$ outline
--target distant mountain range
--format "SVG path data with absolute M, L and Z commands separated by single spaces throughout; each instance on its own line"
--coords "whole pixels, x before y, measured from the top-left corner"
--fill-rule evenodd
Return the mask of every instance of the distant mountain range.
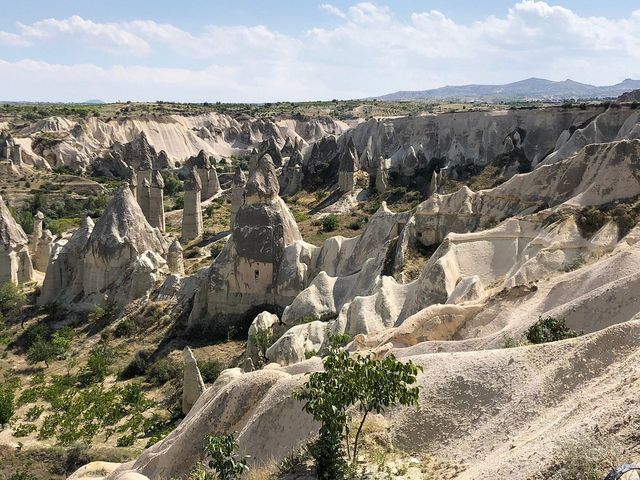
M 432 100 L 461 101 L 489 101 L 493 102 L 518 100 L 523 101 L 560 101 L 568 99 L 615 98 L 626 92 L 636 89 L 640 89 L 640 80 L 627 79 L 615 85 L 607 86 L 595 86 L 574 81 L 569 79 L 559 82 L 538 78 L 531 78 L 504 85 L 479 85 L 447 86 L 435 89 L 419 91 L 401 91 L 372 98 L 384 101 Z

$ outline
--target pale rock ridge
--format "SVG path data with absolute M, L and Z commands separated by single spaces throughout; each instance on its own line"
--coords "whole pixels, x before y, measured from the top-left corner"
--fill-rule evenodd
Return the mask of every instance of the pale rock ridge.
M 490 224 L 515 215 L 526 215 L 545 207 L 598 205 L 640 194 L 640 140 L 625 140 L 604 144 L 596 144 L 587 146 L 574 156 L 552 164 L 542 166 L 527 174 L 516 175 L 495 189 L 473 192 L 466 186 L 452 194 L 445 195 L 435 194 L 418 206 L 416 213 L 416 229 L 421 242 L 427 246 L 441 243 L 449 232 L 461 233 L 483 228 Z
M 145 132 L 141 131 L 138 135 L 134 136 L 131 140 L 125 143 L 115 142 L 109 148 L 102 156 L 93 160 L 91 164 L 94 173 L 99 175 L 112 176 L 123 178 L 129 178 L 129 167 L 133 167 L 136 171 L 149 171 L 155 169 L 164 169 L 173 168 L 174 164 L 169 160 L 165 152 L 162 151 L 158 153 L 154 147 L 150 144 Z M 88 135 L 80 128 L 81 133 L 78 136 L 77 141 L 80 142 Z
M 187 415 L 204 391 L 206 389 L 194 355 L 190 348 L 186 346 L 183 351 L 184 370 L 183 377 L 182 410 L 185 415 Z
M 639 373 L 637 343 L 640 338 L 640 321 L 634 320 L 576 339 L 525 348 L 497 349 L 482 352 L 432 353 L 419 349 L 430 342 L 408 349 L 390 349 L 395 355 L 425 368 L 418 376 L 421 408 L 429 408 L 430 415 L 419 415 L 414 407 L 394 409 L 386 414 L 391 439 L 396 447 L 450 458 L 452 462 L 465 466 L 456 476 L 462 480 L 485 480 L 523 476 L 534 478 L 545 476 L 565 443 L 597 430 L 632 434 L 634 426 L 620 427 L 619 415 L 636 414 L 637 382 L 628 381 Z M 206 436 L 237 430 L 242 453 L 249 455 L 251 464 L 279 461 L 306 441 L 318 427 L 291 397 L 291 393 L 306 381 L 308 373 L 321 369 L 319 359 L 313 359 L 288 368 L 270 368 L 245 374 L 231 371 L 204 393 L 185 420 L 164 440 L 146 450 L 137 460 L 121 466 L 106 479 L 113 480 L 127 471 L 149 478 L 172 478 L 186 474 L 200 456 Z M 445 306 L 449 313 L 442 312 L 443 323 L 462 315 L 461 307 Z M 509 448 L 505 448 L 505 438 L 509 438 Z
M 0 195 L 0 284 L 8 282 L 12 282 L 16 284 L 21 284 L 32 280 L 33 276 L 33 268 L 29 251 L 29 239 L 19 224 L 15 221 L 2 197 Z
M 196 169 L 192 167 L 184 184 L 184 204 L 182 224 L 182 242 L 187 243 L 201 237 L 203 232 L 203 222 L 201 202 L 201 197 L 202 185 L 200 177 Z

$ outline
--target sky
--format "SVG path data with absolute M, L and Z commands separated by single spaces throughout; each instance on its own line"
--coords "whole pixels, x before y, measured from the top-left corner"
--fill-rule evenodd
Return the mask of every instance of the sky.
M 568 78 L 597 85 L 615 84 L 626 78 L 640 79 L 640 0 L 388 0 L 384 1 L 310 0 L 125 0 L 92 1 L 80 0 L 0 0 L 0 101 L 61 101 L 78 102 L 94 99 L 109 101 L 269 102 L 361 98 L 404 90 L 417 90 L 472 83 L 502 84 L 534 76 L 560 81 Z

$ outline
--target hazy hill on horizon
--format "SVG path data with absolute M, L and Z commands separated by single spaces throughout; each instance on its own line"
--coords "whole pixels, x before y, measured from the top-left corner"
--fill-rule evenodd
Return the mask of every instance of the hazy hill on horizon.
M 640 80 L 626 79 L 618 84 L 607 86 L 598 86 L 577 82 L 570 79 L 562 81 L 555 81 L 535 77 L 503 85 L 491 85 L 473 84 L 457 86 L 446 86 L 434 89 L 417 91 L 400 91 L 375 97 L 375 99 L 385 101 L 433 100 L 486 101 L 530 100 L 560 101 L 566 99 L 607 98 L 615 98 L 626 92 L 640 88 Z

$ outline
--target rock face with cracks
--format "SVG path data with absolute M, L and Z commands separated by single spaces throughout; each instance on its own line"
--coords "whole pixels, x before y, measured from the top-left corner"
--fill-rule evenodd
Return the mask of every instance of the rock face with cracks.
M 244 322 L 247 327 L 252 318 L 246 318 L 250 311 L 260 306 L 272 306 L 285 305 L 292 299 L 279 293 L 278 271 L 287 246 L 301 239 L 296 223 L 289 209 L 279 196 L 279 184 L 270 155 L 266 154 L 259 158 L 249 175 L 244 191 L 244 202 L 237 211 L 231 237 L 208 271 L 206 281 L 197 291 L 189 321 L 189 328 L 220 332 L 233 323 Z
M 166 263 L 163 257 L 166 253 L 166 244 L 159 231 L 150 226 L 129 188 L 124 186 L 115 195 L 96 224 L 88 218 L 65 244 L 52 253 L 39 300 L 41 304 L 59 302 L 65 305 L 80 304 L 104 304 L 108 302 L 124 305 L 134 299 L 148 294 L 165 275 Z
M 29 239 L 19 224 L 15 221 L 2 197 L 0 197 L 0 285 L 8 282 L 12 282 L 16 284 L 21 284 L 30 281 L 33 277 L 33 269 L 29 247 Z

